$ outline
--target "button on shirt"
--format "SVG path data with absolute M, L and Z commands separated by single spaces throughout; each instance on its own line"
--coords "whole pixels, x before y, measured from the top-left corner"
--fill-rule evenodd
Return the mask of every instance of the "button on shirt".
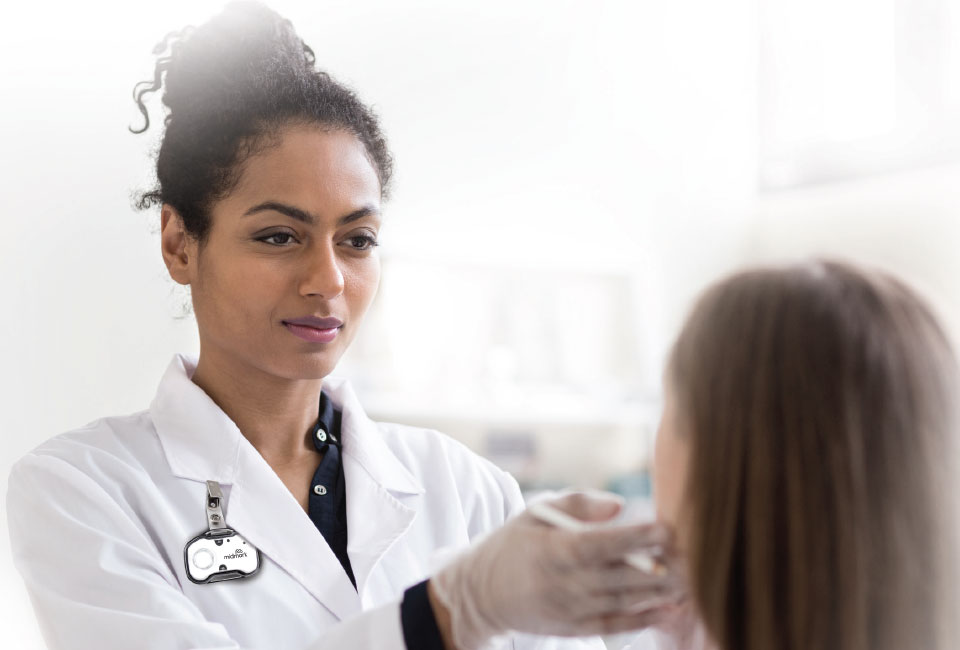
M 323 457 L 312 479 L 312 487 L 309 497 L 309 516 L 329 545 L 355 587 L 356 582 L 347 552 L 347 519 L 345 483 L 341 460 L 341 412 L 335 408 L 326 393 L 321 392 L 318 421 L 311 432 L 311 438 L 318 452 L 323 453 Z

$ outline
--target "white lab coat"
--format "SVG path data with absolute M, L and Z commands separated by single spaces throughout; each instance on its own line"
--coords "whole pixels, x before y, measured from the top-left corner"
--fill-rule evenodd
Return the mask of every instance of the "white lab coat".
M 230 419 L 190 378 L 196 363 L 176 355 L 167 370 L 149 410 L 127 416 L 106 418 L 49 440 L 17 462 L 9 478 L 8 515 L 14 561 L 24 579 L 45 638 L 51 650 L 165 649 L 376 650 L 404 649 L 399 608 L 404 589 L 428 577 L 435 552 L 446 547 L 463 547 L 523 508 L 521 495 L 514 478 L 444 435 L 425 429 L 370 421 L 346 382 L 328 379 L 323 386 L 343 413 L 342 436 L 349 538 L 348 551 L 357 584 L 356 591 L 323 537 L 283 483 Z M 196 585 L 186 577 L 183 546 L 206 527 L 206 480 L 217 480 L 223 486 L 225 522 L 262 552 L 261 570 L 252 578 Z M 503 646 L 518 648 L 604 648 L 602 641 L 515 636 Z

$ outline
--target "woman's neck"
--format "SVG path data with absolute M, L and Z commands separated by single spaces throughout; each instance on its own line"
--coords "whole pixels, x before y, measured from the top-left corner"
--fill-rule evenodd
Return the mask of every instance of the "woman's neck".
M 316 453 L 308 434 L 317 420 L 322 379 L 293 380 L 276 376 L 227 355 L 221 355 L 208 348 L 202 350 L 192 381 L 205 391 L 238 427 L 241 432 L 272 467 L 277 468 L 292 464 L 305 457 Z

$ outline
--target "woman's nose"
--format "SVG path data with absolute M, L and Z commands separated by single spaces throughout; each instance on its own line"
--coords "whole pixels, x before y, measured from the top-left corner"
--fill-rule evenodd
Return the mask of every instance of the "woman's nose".
M 332 299 L 344 292 L 344 278 L 336 253 L 334 245 L 330 243 L 312 250 L 305 260 L 305 268 L 300 284 L 300 293 L 304 296 L 319 296 L 326 300 Z

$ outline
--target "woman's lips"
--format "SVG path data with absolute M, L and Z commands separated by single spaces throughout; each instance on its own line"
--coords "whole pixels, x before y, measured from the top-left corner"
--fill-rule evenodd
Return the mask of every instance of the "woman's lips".
M 306 317 L 282 321 L 284 325 L 293 335 L 309 342 L 318 343 L 329 343 L 335 339 L 343 322 L 335 318 L 326 318 Z

